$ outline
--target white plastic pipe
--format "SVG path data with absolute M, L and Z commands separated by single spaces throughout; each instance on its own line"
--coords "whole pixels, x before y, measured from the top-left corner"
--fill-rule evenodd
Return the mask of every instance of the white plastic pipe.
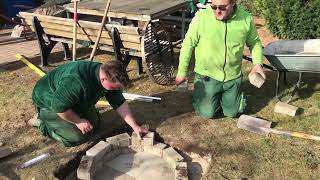
M 21 165 L 21 168 L 25 168 L 37 163 L 48 158 L 50 155 L 49 153 L 45 153 L 47 154 L 43 154 L 37 157 L 26 162 Z
M 146 96 L 134 94 L 126 93 L 122 93 L 125 98 L 127 99 L 128 98 L 129 100 L 130 96 L 132 98 L 139 98 L 148 99 L 157 100 L 161 100 L 161 98 L 160 97 Z

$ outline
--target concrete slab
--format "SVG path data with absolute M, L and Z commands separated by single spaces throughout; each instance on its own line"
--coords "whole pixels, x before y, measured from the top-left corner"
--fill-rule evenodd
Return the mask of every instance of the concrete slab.
M 126 174 L 132 177 L 139 179 L 153 179 L 162 180 L 174 179 L 174 171 L 166 161 L 160 157 L 144 152 L 139 152 L 135 154 L 132 153 L 128 154 L 122 154 L 120 155 L 116 158 L 111 161 L 110 161 L 103 165 Z
M 134 180 L 136 179 L 128 175 L 109 167 L 104 167 L 96 172 L 96 174 L 93 178 L 93 179 L 98 180 Z

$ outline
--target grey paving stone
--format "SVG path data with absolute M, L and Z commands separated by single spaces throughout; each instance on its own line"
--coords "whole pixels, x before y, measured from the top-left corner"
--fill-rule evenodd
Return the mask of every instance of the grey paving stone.
M 92 168 L 93 162 L 93 157 L 87 156 L 83 156 L 77 170 L 77 178 L 81 180 L 90 180 L 91 178 L 92 169 L 93 167 Z
M 181 162 L 185 159 L 182 156 L 171 147 L 164 149 L 163 152 L 163 159 L 164 159 L 171 165 L 172 169 L 175 169 L 177 164 L 177 162 Z
M 112 144 L 113 149 L 114 148 L 118 148 L 120 146 L 130 146 L 131 144 L 131 138 L 128 133 L 122 133 L 124 134 L 120 134 L 112 137 L 107 138 L 106 141 L 111 144 Z
M 96 160 L 98 160 L 102 158 L 107 152 L 111 151 L 111 144 L 108 143 L 104 141 L 101 141 L 98 143 L 87 151 L 86 150 L 86 155 L 89 156 L 95 157 L 93 158 Z

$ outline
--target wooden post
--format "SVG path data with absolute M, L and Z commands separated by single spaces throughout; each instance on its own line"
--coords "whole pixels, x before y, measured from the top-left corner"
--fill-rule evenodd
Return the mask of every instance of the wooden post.
M 107 3 L 103 17 L 101 24 L 101 27 L 100 27 L 98 35 L 93 48 L 89 59 L 91 60 L 89 61 L 92 61 L 95 54 L 96 49 L 100 40 L 100 39 L 102 32 L 103 29 L 105 25 L 105 23 L 107 19 L 107 14 L 110 6 L 111 0 L 108 0 Z
M 72 50 L 73 54 L 73 61 L 77 60 L 76 59 L 76 46 L 77 42 L 76 44 L 77 38 L 77 26 L 78 20 L 77 7 L 77 3 L 81 0 L 71 0 L 71 2 L 74 2 L 74 20 L 73 35 L 73 52 Z

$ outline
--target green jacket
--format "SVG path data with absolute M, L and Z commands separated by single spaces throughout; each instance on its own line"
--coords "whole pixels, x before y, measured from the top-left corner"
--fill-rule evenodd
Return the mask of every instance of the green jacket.
M 250 49 L 254 64 L 262 64 L 262 46 L 252 17 L 249 13 L 237 7 L 236 6 L 235 11 L 230 19 L 226 21 L 222 21 L 216 20 L 213 9 L 209 8 L 197 12 L 191 23 L 184 39 L 180 53 L 178 71 L 177 75 L 182 76 L 186 76 L 193 49 L 195 49 L 195 67 L 194 71 L 199 74 L 210 77 L 216 80 L 224 82 L 235 79 L 241 76 L 241 69 L 244 46 L 247 45 Z
M 86 61 L 78 61 L 64 64 L 51 71 L 37 82 L 33 90 L 32 99 L 36 107 L 41 108 L 45 108 L 56 113 L 64 112 L 70 108 L 79 114 L 85 113 L 90 108 L 96 104 L 101 97 L 105 96 L 111 106 L 115 109 L 117 108 L 125 102 L 125 100 L 120 90 L 108 90 L 104 89 L 100 82 L 99 71 L 101 63 Z

